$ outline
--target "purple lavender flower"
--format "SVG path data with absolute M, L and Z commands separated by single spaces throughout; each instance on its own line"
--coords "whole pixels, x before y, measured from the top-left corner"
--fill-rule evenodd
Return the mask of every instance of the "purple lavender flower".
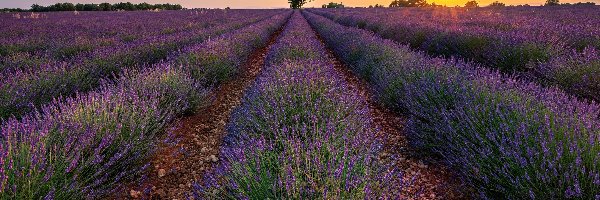
M 414 49 L 426 52 L 431 55 L 452 58 L 456 57 L 481 64 L 488 67 L 512 74 L 516 74 L 544 85 L 556 86 L 573 95 L 593 100 L 599 101 L 600 91 L 598 77 L 600 60 L 594 51 L 600 50 L 600 21 L 596 16 L 600 14 L 600 10 L 593 6 L 555 8 L 543 7 L 528 7 L 505 9 L 486 8 L 478 9 L 444 8 L 420 9 L 386 9 L 374 11 L 370 9 L 310 9 L 311 12 L 324 16 L 344 25 L 356 27 L 372 31 L 383 37 L 408 46 Z
M 457 172 L 467 185 L 478 191 L 482 198 L 492 198 L 525 199 L 533 197 L 540 199 L 578 198 L 591 200 L 600 191 L 600 187 L 593 184 L 595 177 L 590 175 L 598 173 L 599 148 L 596 137 L 600 132 L 600 105 L 578 100 L 556 88 L 545 88 L 530 82 L 519 80 L 463 62 L 429 57 L 421 53 L 411 51 L 411 48 L 381 38 L 373 33 L 357 28 L 343 26 L 323 17 L 308 12 L 304 12 L 310 23 L 342 60 L 349 64 L 353 71 L 371 83 L 383 105 L 410 116 L 408 127 L 411 144 L 440 158 Z
M 3 122 L 0 131 L 0 173 L 1 198 L 23 198 L 27 199 L 47 197 L 57 199 L 86 198 L 100 198 L 112 192 L 117 184 L 138 179 L 145 168 L 148 157 L 154 152 L 158 143 L 169 129 L 169 123 L 177 116 L 209 103 L 208 93 L 211 88 L 203 85 L 204 78 L 193 75 L 192 69 L 203 66 L 191 65 L 183 65 L 170 60 L 140 69 L 124 69 L 113 79 L 101 80 L 99 89 L 88 93 L 81 93 L 69 98 L 58 99 L 19 119 L 12 117 Z M 241 37 L 249 33 L 269 35 L 286 20 L 286 13 L 281 13 L 242 29 L 233 34 L 219 39 L 221 45 L 227 45 L 234 41 L 238 42 L 237 46 L 228 46 L 237 49 L 245 44 L 256 42 L 255 37 Z M 235 55 L 234 60 L 242 60 L 253 50 L 249 47 L 246 54 Z M 194 51 L 184 51 L 181 55 L 194 53 Z M 256 48 L 260 45 L 258 41 L 252 48 Z
M 57 99 L 95 90 L 100 86 L 103 79 L 109 79 L 127 69 L 142 69 L 148 66 L 180 55 L 182 48 L 195 45 L 216 36 L 265 20 L 281 12 L 281 9 L 263 12 L 243 11 L 237 11 L 227 14 L 218 11 L 198 16 L 187 11 L 176 12 L 172 15 L 153 14 L 148 12 L 140 12 L 140 16 L 122 16 L 126 18 L 135 18 L 137 23 L 147 23 L 149 18 L 165 24 L 158 27 L 173 26 L 181 23 L 185 24 L 181 30 L 169 34 L 159 33 L 146 35 L 143 28 L 121 28 L 113 30 L 102 30 L 109 33 L 98 33 L 101 41 L 105 34 L 115 35 L 115 37 L 137 35 L 135 40 L 130 42 L 116 42 L 112 45 L 100 45 L 92 50 L 80 53 L 68 59 L 51 59 L 31 64 L 32 66 L 13 66 L 16 61 L 6 61 L 5 64 L 13 67 L 1 67 L 0 73 L 1 77 L 8 77 L 0 80 L 0 119 L 5 119 L 11 116 L 18 117 L 34 110 L 38 107 Z M 72 28 L 72 24 L 66 23 L 70 28 L 61 27 L 55 35 L 36 31 L 31 37 L 37 40 L 46 35 L 51 35 L 55 37 L 75 37 L 80 34 L 74 34 L 60 33 L 65 30 L 78 30 Z M 96 21 L 99 16 L 95 15 L 83 15 L 90 18 L 89 20 Z M 119 35 L 118 30 L 129 32 L 134 31 L 141 31 Z M 109 18 L 113 15 L 104 13 L 99 18 Z M 111 20 L 106 20 L 107 23 L 120 24 L 118 17 L 115 23 Z M 176 20 L 160 18 L 165 16 L 177 18 Z M 70 17 L 71 21 L 78 21 L 81 19 Z M 55 18 L 51 17 L 50 19 L 57 20 L 61 19 L 60 15 Z M 132 26 L 144 26 L 146 25 L 133 23 Z M 228 23 L 217 23 L 224 20 L 229 20 Z M 14 23 L 22 26 L 28 23 Z M 98 27 L 90 27 L 92 32 Z M 46 19 L 41 24 L 49 23 Z M 55 27 L 46 25 L 39 27 Z M 28 56 L 24 60 L 31 60 Z M 24 28 L 33 26 L 29 24 Z M 85 41 L 85 39 L 72 39 Z
M 390 181 L 402 175 L 376 163 L 379 141 L 375 139 L 372 119 L 368 113 L 364 97 L 346 92 L 348 88 L 342 78 L 333 68 L 333 62 L 327 55 L 324 47 L 313 33 L 307 31 L 311 29 L 300 13 L 296 12 L 290 20 L 276 43 L 269 51 L 265 66 L 254 85 L 246 93 L 242 106 L 234 111 L 220 155 L 224 156 L 223 163 L 207 178 L 212 184 L 197 185 L 192 193 L 197 198 L 270 199 L 302 198 L 345 199 L 397 198 L 390 196 L 393 191 L 399 191 L 401 183 Z

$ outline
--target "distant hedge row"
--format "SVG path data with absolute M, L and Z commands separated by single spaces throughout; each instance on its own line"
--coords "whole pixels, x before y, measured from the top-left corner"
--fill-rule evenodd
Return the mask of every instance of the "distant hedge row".
M 164 10 L 181 10 L 184 8 L 178 4 L 153 4 L 143 3 L 135 4 L 128 2 L 125 3 L 121 2 L 122 3 L 109 4 L 111 3 L 91 4 L 85 4 L 77 3 L 79 4 L 67 3 L 57 3 L 53 5 L 46 6 L 42 6 L 37 4 L 33 4 L 30 10 L 20 9 L 1 9 L 4 11 L 17 11 L 15 12 L 23 11 L 40 12 L 63 11 L 108 11 L 125 10 L 129 11 L 142 10 L 153 10 L 157 9 Z

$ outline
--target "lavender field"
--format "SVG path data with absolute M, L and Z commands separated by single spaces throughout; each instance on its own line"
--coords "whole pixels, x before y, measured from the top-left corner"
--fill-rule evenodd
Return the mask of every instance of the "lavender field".
M 266 9 L 261 10 L 219 9 L 83 12 L 34 12 L 0 13 L 0 199 L 600 199 L 600 20 L 600 6 L 557 6 L 552 7 L 455 8 L 404 8 Z

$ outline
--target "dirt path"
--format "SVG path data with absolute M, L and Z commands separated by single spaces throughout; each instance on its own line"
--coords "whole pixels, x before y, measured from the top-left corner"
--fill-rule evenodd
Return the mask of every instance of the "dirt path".
M 252 84 L 262 68 L 267 52 L 283 29 L 282 26 L 270 39 L 265 47 L 253 53 L 250 58 L 243 66 L 242 73 L 221 85 L 213 94 L 214 101 L 211 105 L 198 111 L 192 116 L 182 118 L 177 123 L 178 125 L 174 131 L 174 137 L 180 140 L 176 146 L 162 145 L 155 157 L 152 158 L 150 169 L 145 181 L 141 185 L 126 191 L 126 198 L 163 199 L 187 199 L 186 195 L 190 192 L 191 184 L 196 180 L 200 180 L 203 174 L 219 163 L 219 148 L 226 133 L 226 125 L 234 108 L 240 105 L 245 90 Z
M 369 111 L 376 125 L 377 134 L 384 142 L 384 149 L 379 158 L 383 162 L 394 162 L 398 169 L 406 173 L 407 181 L 414 181 L 411 187 L 404 190 L 402 196 L 417 196 L 417 199 L 463 199 L 456 191 L 460 189 L 457 183 L 452 182 L 451 174 L 443 167 L 435 164 L 428 164 L 421 159 L 414 150 L 410 149 L 407 139 L 403 132 L 404 126 L 406 119 L 399 116 L 393 112 L 384 108 L 376 102 L 374 96 L 369 88 L 368 83 L 354 75 L 344 63 L 328 48 L 328 56 L 333 60 L 335 69 L 348 84 L 349 88 L 349 92 L 355 92 L 363 96 L 367 99 Z M 319 34 L 313 29 L 320 41 L 327 47 Z M 411 180 L 407 177 L 414 177 L 416 180 Z

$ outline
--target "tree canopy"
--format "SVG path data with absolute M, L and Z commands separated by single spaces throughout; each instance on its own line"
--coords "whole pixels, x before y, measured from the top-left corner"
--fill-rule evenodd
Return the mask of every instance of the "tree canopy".
M 489 6 L 490 7 L 505 7 L 505 4 L 501 2 L 497 1 L 492 2 Z
M 345 6 L 341 3 L 330 2 L 330 3 L 322 5 L 322 8 L 344 8 Z
M 423 7 L 427 6 L 427 4 L 426 0 L 393 0 L 389 7 Z
M 152 10 L 156 9 L 165 10 L 180 10 L 184 8 L 180 5 L 176 4 L 151 4 L 145 3 L 135 4 L 128 2 L 125 3 L 121 2 L 122 3 L 109 4 L 111 3 L 91 4 L 85 4 L 77 3 L 79 4 L 67 3 L 57 3 L 53 5 L 47 6 L 41 6 L 37 4 L 33 4 L 30 11 L 35 12 L 65 11 L 108 11 L 125 10 L 129 11 L 138 10 Z
M 302 7 L 305 4 L 310 1 L 312 0 L 288 0 L 289 5 L 290 3 L 290 8 L 294 9 L 298 9 Z
M 551 6 L 560 5 L 560 4 L 559 0 L 547 0 L 545 4 L 545 6 Z
M 371 5 L 367 8 L 384 8 L 384 5 L 375 4 L 374 6 L 372 5 Z
M 470 8 L 472 8 L 479 7 L 478 2 L 474 0 L 470 1 L 468 1 L 465 5 L 465 7 Z

